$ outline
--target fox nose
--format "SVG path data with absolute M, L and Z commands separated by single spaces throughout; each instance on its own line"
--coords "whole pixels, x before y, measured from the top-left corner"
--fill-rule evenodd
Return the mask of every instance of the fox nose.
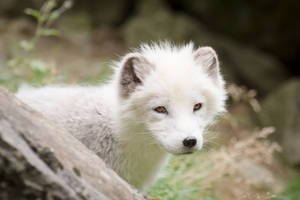
M 183 145 L 186 147 L 190 148 L 194 147 L 197 143 L 197 139 L 194 137 L 186 137 L 183 141 Z

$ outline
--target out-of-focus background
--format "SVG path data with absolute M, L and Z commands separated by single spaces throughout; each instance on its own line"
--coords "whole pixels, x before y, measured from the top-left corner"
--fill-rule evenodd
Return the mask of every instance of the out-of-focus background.
M 215 0 L 90 0 L 81 1 L 77 0 L 0 0 L 0 84 L 14 92 L 20 87 L 65 83 L 76 84 L 102 84 L 111 75 L 110 63 L 141 43 L 160 40 L 169 40 L 179 44 L 192 41 L 198 46 L 211 46 L 217 50 L 221 63 L 221 68 L 226 80 L 230 97 L 228 101 L 228 114 L 222 117 L 207 137 L 207 143 L 203 151 L 193 155 L 173 158 L 163 177 L 147 192 L 154 199 L 179 200 L 199 199 L 212 200 L 250 200 L 257 199 L 300 200 L 300 78 L 300 28 L 299 24 L 300 14 L 300 1 L 294 0 L 281 1 L 277 0 L 229 0 L 225 1 Z

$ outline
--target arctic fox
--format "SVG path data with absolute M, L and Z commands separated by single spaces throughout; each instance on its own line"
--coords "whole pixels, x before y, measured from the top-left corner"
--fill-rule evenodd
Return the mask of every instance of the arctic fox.
M 153 182 L 156 178 L 159 171 L 168 161 L 169 153 L 177 155 L 193 153 L 201 148 L 203 143 L 203 135 L 207 126 L 213 123 L 215 116 L 225 111 L 226 92 L 224 88 L 224 81 L 220 73 L 217 55 L 211 47 L 202 47 L 195 49 L 193 43 L 177 46 L 164 42 L 165 43 L 144 44 L 137 50 L 124 56 L 121 61 L 116 63 L 114 68 L 115 72 L 111 81 L 107 85 L 89 87 L 73 86 L 62 87 L 56 86 L 50 86 L 37 89 L 25 89 L 18 92 L 17 96 L 32 107 L 42 113 L 46 117 L 58 126 L 67 130 L 98 155 L 113 169 L 122 177 L 132 185 L 141 190 Z

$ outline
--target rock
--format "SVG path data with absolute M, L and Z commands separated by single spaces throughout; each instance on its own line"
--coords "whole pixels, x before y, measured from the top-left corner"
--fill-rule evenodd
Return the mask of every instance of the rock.
M 292 164 L 296 166 L 300 165 L 300 105 L 300 78 L 294 79 L 284 83 L 278 88 L 271 93 L 263 100 L 262 105 L 262 110 L 259 114 L 259 118 L 261 125 L 266 126 L 275 126 L 276 130 L 274 137 L 279 143 L 283 149 L 283 156 Z
M 4 50 L 4 45 L 2 40 L 0 38 L 0 71 L 4 66 L 4 64 L 6 60 L 6 52 Z
M 258 95 L 261 96 L 265 95 L 271 91 L 271 90 L 289 77 L 289 73 L 286 71 L 284 66 L 275 58 L 259 50 L 249 46 L 242 45 L 226 38 L 219 37 L 215 37 L 213 42 L 211 42 L 214 46 L 219 52 L 221 59 L 223 58 L 224 69 L 229 71 L 229 74 L 234 77 L 235 82 L 239 84 L 246 85 L 250 88 L 258 90 Z
M 241 1 L 237 0 L 221 1 L 217 0 L 205 1 L 183 0 L 175 0 L 170 2 L 173 6 L 186 12 L 202 21 L 207 25 L 221 32 L 241 40 L 250 44 L 255 44 L 264 49 L 266 49 L 278 56 L 284 60 L 299 60 L 300 32 L 300 27 L 296 25 L 300 16 L 299 9 L 300 5 L 300 1 L 291 0 L 283 1 L 258 0 L 250 1 Z
M 1 39 L 4 37 L 1 37 L 2 35 L 1 33 L 0 35 L 0 84 L 2 84 L 9 81 L 10 75 L 9 71 L 6 66 L 5 63 L 7 60 L 7 52 L 4 50 L 6 50 L 4 46 L 4 41 Z
M 85 1 L 75 0 L 74 5 L 74 7 L 73 12 L 74 10 L 76 15 L 77 11 L 82 12 L 87 12 L 89 13 L 91 18 L 92 18 L 95 25 L 107 25 L 111 26 L 114 25 L 118 25 L 124 21 L 132 10 L 134 0 L 87 0 Z
M 77 12 L 68 12 L 63 15 L 56 23 L 56 29 L 60 31 L 61 35 L 60 36 L 66 40 L 69 40 L 70 42 L 80 46 L 84 48 L 85 44 L 89 43 L 89 38 L 91 34 L 92 30 L 92 25 L 93 21 L 90 15 L 90 14 L 85 11 L 79 11 Z
M 116 173 L 109 169 L 101 159 L 76 139 L 70 134 L 56 128 L 41 115 L 25 105 L 4 89 L 0 88 L 0 200 L 7 200 L 31 199 L 60 200 L 115 200 L 120 199 L 129 200 L 144 200 L 144 196 L 140 194 L 119 177 Z
M 211 46 L 216 49 L 220 57 L 223 73 L 224 71 L 225 79 L 229 82 L 234 82 L 240 84 L 244 84 L 251 88 L 258 89 L 259 95 L 263 95 L 267 93 L 288 77 L 288 74 L 284 68 L 275 58 L 249 46 L 244 46 L 228 38 L 210 31 L 203 25 L 196 21 L 185 15 L 172 13 L 162 1 L 154 1 L 144 0 L 140 2 L 138 15 L 132 17 L 123 28 L 124 32 L 124 38 L 125 42 L 128 47 L 137 47 L 140 43 L 167 39 L 178 43 L 193 41 L 195 42 L 197 46 Z
M 147 42 L 167 39 L 176 42 L 187 42 L 191 40 L 196 26 L 183 15 L 176 15 L 170 12 L 170 11 L 164 3 L 163 1 L 155 0 L 154 1 L 148 0 L 139 1 L 140 3 L 137 10 L 139 11 L 137 15 L 130 19 L 124 26 L 124 36 L 125 42 L 128 47 L 138 47 L 141 42 Z
M 11 17 L 24 16 L 24 9 L 28 8 L 32 8 L 36 9 L 40 8 L 43 2 L 44 1 L 36 0 L 24 0 L 20 1 L 16 0 L 1 0 L 0 3 L 0 16 L 7 16 Z

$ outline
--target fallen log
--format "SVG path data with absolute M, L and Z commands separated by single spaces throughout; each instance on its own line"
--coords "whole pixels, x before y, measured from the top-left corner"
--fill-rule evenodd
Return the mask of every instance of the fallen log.
M 131 200 L 135 199 L 138 200 L 146 199 L 143 195 L 139 194 L 136 190 L 123 180 L 98 157 L 70 134 L 68 132 L 58 129 L 40 114 L 24 104 L 13 95 L 3 88 L 0 87 L 0 200 L 32 200 L 36 199 L 47 200 Z

